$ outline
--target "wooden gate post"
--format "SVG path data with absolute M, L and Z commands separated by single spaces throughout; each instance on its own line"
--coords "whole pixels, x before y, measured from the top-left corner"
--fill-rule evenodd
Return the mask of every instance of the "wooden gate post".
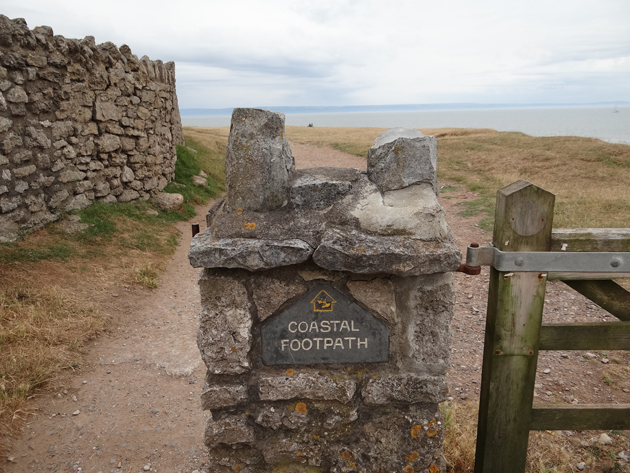
M 475 473 L 492 473 L 523 472 L 525 467 L 538 353 L 538 347 L 546 284 L 546 274 L 534 273 L 504 273 L 491 268 L 478 426 L 475 468 Z M 494 245 L 501 251 L 546 251 L 550 250 L 555 195 L 522 180 L 498 190 L 493 239 Z

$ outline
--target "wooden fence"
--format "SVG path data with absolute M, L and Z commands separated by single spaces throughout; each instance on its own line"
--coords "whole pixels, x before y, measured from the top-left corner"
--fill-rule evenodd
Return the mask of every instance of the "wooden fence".
M 539 350 L 630 350 L 630 293 L 612 280 L 630 274 L 579 271 L 556 273 L 542 271 L 538 272 L 500 271 L 491 267 L 483 363 L 475 469 L 476 473 L 524 472 L 530 430 L 551 430 L 630 429 L 630 405 L 533 405 L 536 370 Z M 524 181 L 518 181 L 498 191 L 493 239 L 494 248 L 506 252 L 583 251 L 592 252 L 628 252 L 627 258 L 630 262 L 630 229 L 604 229 L 552 230 L 555 195 Z M 624 322 L 553 324 L 542 324 L 542 314 L 547 280 L 561 280 Z

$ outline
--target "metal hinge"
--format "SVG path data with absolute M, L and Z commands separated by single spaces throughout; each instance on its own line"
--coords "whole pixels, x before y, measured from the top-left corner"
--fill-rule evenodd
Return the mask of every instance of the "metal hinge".
M 519 251 L 509 252 L 500 251 L 496 247 L 490 246 L 475 247 L 471 245 L 467 249 L 466 267 L 473 269 L 482 266 L 491 266 L 501 272 L 572 272 L 577 273 L 581 272 L 596 273 L 630 273 L 630 252 L 523 252 Z

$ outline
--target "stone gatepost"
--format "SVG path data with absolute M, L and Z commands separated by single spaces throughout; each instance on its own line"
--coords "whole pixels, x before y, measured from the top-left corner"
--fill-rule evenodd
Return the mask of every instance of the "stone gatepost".
M 413 130 L 391 129 L 378 137 L 368 155 L 368 171 L 333 168 L 297 170 L 284 132 L 284 115 L 257 109 L 234 109 L 226 159 L 227 194 L 207 214 L 208 229 L 193 239 L 189 255 L 192 266 L 205 268 L 199 278 L 203 311 L 197 341 L 207 370 L 201 405 L 212 413 L 205 434 L 212 472 L 444 472 L 442 453 L 443 427 L 438 404 L 447 398 L 445 373 L 449 364 L 454 296 L 450 272 L 457 268 L 461 258 L 436 197 L 437 146 L 435 138 Z

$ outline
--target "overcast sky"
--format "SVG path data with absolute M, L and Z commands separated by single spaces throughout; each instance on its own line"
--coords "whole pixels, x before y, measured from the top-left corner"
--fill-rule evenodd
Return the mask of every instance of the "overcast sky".
M 168 0 L 139 1 L 135 0 L 0 0 L 0 13 L 12 18 L 24 17 L 30 27 L 50 25 L 56 33 L 72 38 L 95 36 L 97 43 L 110 41 L 119 46 L 127 43 L 136 55 L 175 62 L 180 108 L 224 108 L 237 106 L 364 105 L 471 102 L 478 103 L 583 103 L 606 101 L 630 101 L 630 0 L 444 0 L 316 1 L 282 0 Z

